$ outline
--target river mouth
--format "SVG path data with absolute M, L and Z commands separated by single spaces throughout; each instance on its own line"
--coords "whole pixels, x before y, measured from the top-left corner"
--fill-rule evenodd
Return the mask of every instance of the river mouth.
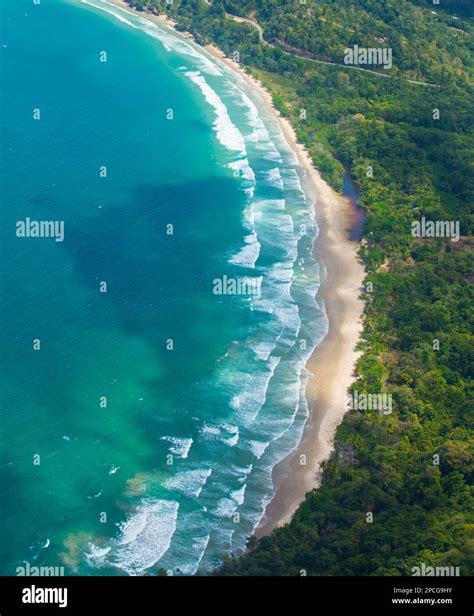
M 348 199 L 351 206 L 350 214 L 351 222 L 347 230 L 349 239 L 355 241 L 360 240 L 363 234 L 364 226 L 366 218 L 366 212 L 359 204 L 360 193 L 357 185 L 350 175 L 348 170 L 346 169 L 342 175 L 343 186 L 342 195 Z

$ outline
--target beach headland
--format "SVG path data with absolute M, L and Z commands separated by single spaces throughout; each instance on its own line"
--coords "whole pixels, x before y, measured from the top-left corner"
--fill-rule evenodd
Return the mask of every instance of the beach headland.
M 353 230 L 360 225 L 360 212 L 352 199 L 339 195 L 324 181 L 303 144 L 298 141 L 295 131 L 289 121 L 281 116 L 273 104 L 272 96 L 262 83 L 246 72 L 241 65 L 226 57 L 222 51 L 213 45 L 205 45 L 204 50 L 241 76 L 279 122 L 282 133 L 305 172 L 305 190 L 315 199 L 315 213 L 319 234 L 314 246 L 315 259 L 322 265 L 321 283 L 316 296 L 317 301 L 324 304 L 329 324 L 328 333 L 315 350 L 307 365 L 311 375 L 306 392 L 310 410 L 310 415 L 301 441 L 296 449 L 274 468 L 275 493 L 255 534 L 261 536 L 290 521 L 293 514 L 308 492 L 321 484 L 321 464 L 331 455 L 336 430 L 348 408 L 347 392 L 354 379 L 355 364 L 360 354 L 356 348 L 362 329 L 363 302 L 360 297 L 364 275 L 364 267 L 358 256 L 359 243 Z M 174 28 L 175 22 L 164 16 L 141 11 L 142 17 Z M 136 13 L 123 0 L 108 1 Z

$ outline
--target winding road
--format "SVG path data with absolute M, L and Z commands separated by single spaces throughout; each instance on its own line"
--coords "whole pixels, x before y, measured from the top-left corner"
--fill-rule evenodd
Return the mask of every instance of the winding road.
M 386 78 L 392 78 L 396 76 L 372 70 L 357 66 L 342 64 L 317 59 L 304 54 L 303 50 L 297 50 L 302 53 L 296 53 L 285 49 L 280 45 L 276 45 L 265 40 L 263 35 L 264 31 L 262 26 L 255 21 L 228 13 L 225 13 L 225 16 L 239 23 L 245 23 L 255 28 L 258 32 L 259 38 L 259 42 L 274 48 L 279 48 L 283 53 L 304 59 L 313 62 L 326 65 L 337 66 L 347 69 L 357 70 Z M 413 84 L 431 87 L 439 88 L 439 85 L 402 77 L 406 81 Z M 207 4 L 211 5 L 211 0 L 205 0 Z

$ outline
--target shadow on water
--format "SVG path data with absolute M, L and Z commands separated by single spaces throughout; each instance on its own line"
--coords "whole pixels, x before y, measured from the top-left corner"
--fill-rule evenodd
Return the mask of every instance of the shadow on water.
M 233 312 L 230 302 L 215 297 L 212 292 L 214 279 L 227 275 L 241 275 L 245 272 L 228 262 L 229 255 L 239 250 L 244 243 L 245 230 L 242 226 L 243 192 L 235 190 L 235 181 L 225 178 L 212 178 L 199 181 L 158 186 L 138 185 L 124 202 L 101 210 L 99 214 L 69 229 L 68 240 L 63 246 L 69 251 L 82 284 L 95 294 L 100 280 L 107 281 L 108 289 L 103 301 L 107 302 L 107 315 L 125 334 L 143 338 L 161 355 L 167 338 L 178 340 L 180 349 L 199 348 L 201 352 L 191 364 L 196 377 L 207 371 L 201 357 L 214 356 L 216 343 L 227 341 L 235 326 L 242 323 L 242 316 Z M 178 369 L 181 356 L 177 349 L 167 360 L 168 369 Z M 173 235 L 167 235 L 166 230 L 169 223 L 173 224 Z

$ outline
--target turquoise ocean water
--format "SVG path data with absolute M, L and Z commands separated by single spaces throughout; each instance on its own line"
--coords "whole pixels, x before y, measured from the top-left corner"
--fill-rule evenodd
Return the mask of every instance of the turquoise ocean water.
M 14 575 L 18 565 L 64 566 L 66 574 L 106 575 L 154 573 L 160 566 L 176 574 L 205 573 L 217 565 L 224 554 L 237 554 L 261 518 L 273 493 L 272 468 L 297 445 L 309 412 L 304 393 L 308 375 L 304 364 L 328 327 L 324 311 L 315 301 L 320 269 L 311 254 L 317 230 L 300 167 L 282 137 L 277 124 L 238 76 L 172 31 L 100 1 L 0 0 L 2 15 L 1 48 L 1 318 L 2 372 L 0 442 L 0 573 Z M 16 237 L 16 222 L 27 219 L 64 222 L 64 240 Z M 216 295 L 213 282 L 224 277 L 254 283 L 261 294 Z

